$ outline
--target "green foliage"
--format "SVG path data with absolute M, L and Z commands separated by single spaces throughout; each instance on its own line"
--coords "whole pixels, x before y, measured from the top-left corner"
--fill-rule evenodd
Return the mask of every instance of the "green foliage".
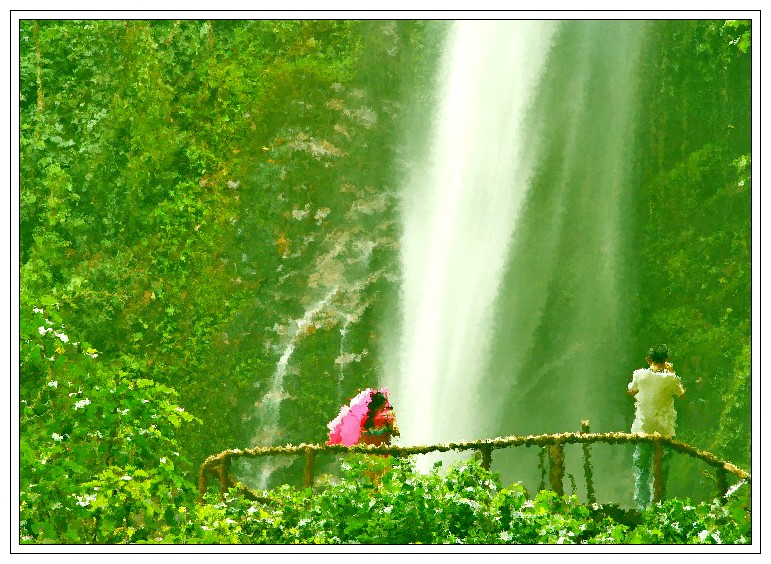
M 123 357 L 120 362 L 105 362 L 88 343 L 75 341 L 73 333 L 62 326 L 53 297 L 43 297 L 40 308 L 23 304 L 21 315 L 20 368 L 21 409 L 20 416 L 20 519 L 22 541 L 40 543 L 124 542 L 147 538 L 151 531 L 165 527 L 164 518 L 172 522 L 176 504 L 191 496 L 190 465 L 180 453 L 175 434 L 180 426 L 198 420 L 174 402 L 177 392 L 142 376 L 146 367 L 134 357 Z
M 636 524 L 618 516 L 625 514 L 608 507 L 581 504 L 574 496 L 559 497 L 553 492 L 543 490 L 531 499 L 520 483 L 502 487 L 498 476 L 483 469 L 476 460 L 453 464 L 443 477 L 436 468 L 427 474 L 416 472 L 410 459 L 389 460 L 378 457 L 355 456 L 344 460 L 341 480 L 312 490 L 283 486 L 266 492 L 267 498 L 261 502 L 249 502 L 234 490 L 221 502 L 212 498 L 183 526 L 186 536 L 167 536 L 163 542 L 196 542 L 250 544 L 615 544 L 636 543 L 662 544 L 679 543 L 708 544 L 716 543 L 739 544 L 751 542 L 750 522 L 745 500 L 722 505 L 717 502 L 690 506 L 686 500 L 672 500 L 650 507 Z
M 300 314 L 313 296 L 314 253 L 324 253 L 353 228 L 384 237 L 394 235 L 364 212 L 357 223 L 345 219 L 353 204 L 375 193 L 390 162 L 385 140 L 393 137 L 394 103 L 399 91 L 397 65 L 409 52 L 400 43 L 420 46 L 422 25 L 413 22 L 301 21 L 99 21 L 21 21 L 20 26 L 20 350 L 22 537 L 26 542 L 151 542 L 157 534 L 172 535 L 192 492 L 189 474 L 208 454 L 252 439 L 247 423 L 256 402 L 267 390 L 281 340 L 273 328 Z M 303 435 L 309 419 L 323 436 L 323 424 L 336 407 L 339 344 L 329 337 L 339 334 L 334 321 L 315 333 L 313 349 L 300 355 L 309 378 L 287 382 L 292 394 L 284 410 L 288 441 Z M 360 354 L 376 336 L 371 313 L 349 327 L 349 341 Z M 349 388 L 371 383 L 375 356 L 364 354 Z M 392 262 L 379 248 L 371 254 L 377 268 Z M 291 212 L 313 206 L 307 221 L 294 220 Z M 382 280 L 374 282 L 368 304 L 384 289 Z M 206 425 L 188 425 L 190 412 L 198 414 Z M 283 235 L 291 241 L 285 254 L 277 242 Z M 366 264 L 351 276 L 367 276 Z M 353 294 L 338 299 L 354 302 Z
M 751 522 L 748 502 L 746 496 L 741 495 L 730 499 L 726 505 L 717 500 L 691 505 L 688 500 L 672 499 L 648 508 L 642 515 L 642 523 L 627 535 L 627 542 L 637 544 L 745 544 L 751 541 Z
M 298 313 L 312 291 L 305 282 L 314 266 L 310 258 L 331 235 L 350 229 L 344 215 L 366 184 L 379 185 L 388 120 L 381 116 L 375 129 L 367 120 L 381 112 L 376 100 L 361 86 L 370 82 L 360 76 L 364 52 L 380 72 L 397 64 L 387 52 L 396 40 L 370 23 L 351 21 L 193 21 L 52 21 L 20 22 L 20 244 L 22 293 L 30 299 L 51 295 L 62 318 L 109 361 L 143 363 L 146 377 L 177 390 L 182 404 L 205 419 L 208 425 L 177 430 L 182 447 L 194 461 L 245 440 L 244 421 L 270 378 L 280 341 L 272 328 Z M 339 349 L 329 341 L 314 353 L 320 377 L 311 384 L 329 383 Z M 319 407 L 312 399 L 321 396 L 337 401 L 326 389 L 306 385 L 298 404 Z M 366 341 L 373 329 L 363 324 L 351 326 L 351 340 Z M 314 206 L 308 222 L 293 221 L 291 211 Z M 393 99 L 399 87 L 380 83 L 377 94 Z M 281 235 L 292 241 L 287 257 L 277 250 Z M 315 222 L 313 213 L 328 208 L 331 220 Z M 308 239 L 305 254 L 297 243 Z M 346 154 L 357 156 L 343 166 Z
M 670 344 L 676 369 L 688 391 L 678 406 L 678 437 L 687 442 L 706 445 L 717 454 L 745 467 L 750 463 L 750 420 L 751 240 L 751 215 L 750 22 L 701 20 L 688 22 L 663 22 L 654 26 L 641 63 L 643 109 L 640 118 L 639 151 L 643 156 L 639 175 L 640 191 L 636 216 L 640 218 L 636 239 L 639 252 L 640 306 L 636 329 L 640 351 L 658 341 Z
M 729 43 L 736 46 L 742 54 L 747 53 L 751 46 L 751 26 L 749 20 L 726 20 L 719 32 L 725 36 L 730 37 Z

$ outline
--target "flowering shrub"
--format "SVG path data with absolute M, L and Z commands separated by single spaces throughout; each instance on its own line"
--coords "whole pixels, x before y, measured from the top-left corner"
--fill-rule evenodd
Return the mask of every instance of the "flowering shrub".
M 196 419 L 173 401 L 176 391 L 142 377 L 141 363 L 129 356 L 108 365 L 89 344 L 75 341 L 61 323 L 54 303 L 41 307 L 23 307 L 21 314 L 20 371 L 20 533 L 22 542 L 124 542 L 150 538 L 151 531 L 174 524 L 178 500 L 192 494 L 192 485 L 185 475 L 186 465 L 173 436 L 177 427 Z

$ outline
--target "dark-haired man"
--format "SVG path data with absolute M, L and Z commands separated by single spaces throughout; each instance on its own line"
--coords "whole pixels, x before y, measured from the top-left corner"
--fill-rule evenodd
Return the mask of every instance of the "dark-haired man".
M 679 377 L 674 373 L 674 369 L 669 360 L 669 348 L 663 344 L 650 347 L 646 360 L 650 367 L 636 370 L 628 386 L 627 393 L 635 396 L 635 418 L 630 432 L 650 434 L 657 432 L 666 437 L 674 437 L 676 424 L 676 413 L 674 405 L 674 396 L 681 397 L 685 392 Z M 642 510 L 649 505 L 652 499 L 651 474 L 652 448 L 651 443 L 639 443 L 635 446 L 634 461 L 636 469 L 634 498 L 638 508 Z

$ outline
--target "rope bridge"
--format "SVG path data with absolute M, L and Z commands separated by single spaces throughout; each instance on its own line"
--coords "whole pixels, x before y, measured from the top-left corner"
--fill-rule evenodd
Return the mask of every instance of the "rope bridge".
M 350 446 L 338 445 L 307 444 L 266 447 L 256 447 L 248 449 L 230 449 L 208 457 L 201 466 L 199 474 L 199 492 L 202 500 L 208 489 L 210 477 L 215 477 L 219 483 L 221 498 L 232 487 L 238 488 L 247 498 L 258 499 L 251 491 L 234 480 L 230 470 L 232 461 L 237 458 L 257 458 L 267 456 L 305 456 L 304 487 L 312 488 L 314 480 L 314 461 L 317 453 L 335 453 L 388 454 L 399 457 L 436 452 L 462 451 L 477 451 L 481 458 L 481 464 L 487 471 L 491 468 L 493 451 L 518 446 L 540 446 L 550 458 L 549 480 L 551 489 L 559 495 L 564 495 L 563 482 L 565 472 L 564 457 L 564 446 L 570 444 L 582 444 L 588 503 L 595 503 L 589 446 L 594 443 L 617 444 L 634 444 L 647 442 L 653 445 L 653 502 L 661 501 L 663 490 L 662 456 L 664 448 L 699 459 L 715 470 L 719 497 L 725 496 L 729 489 L 728 473 L 749 483 L 752 479 L 749 473 L 709 452 L 700 450 L 694 446 L 657 434 L 633 434 L 621 432 L 589 433 L 589 421 L 583 420 L 581 432 L 503 437 L 466 442 L 454 442 L 423 446 L 367 445 L 361 444 Z

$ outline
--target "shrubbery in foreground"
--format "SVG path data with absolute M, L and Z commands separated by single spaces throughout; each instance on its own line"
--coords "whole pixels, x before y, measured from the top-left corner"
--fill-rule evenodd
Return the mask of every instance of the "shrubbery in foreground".
M 497 476 L 485 470 L 474 460 L 452 465 L 444 477 L 436 470 L 427 474 L 416 473 L 410 460 L 395 461 L 377 485 L 365 475 L 388 463 L 381 459 L 352 457 L 343 463 L 344 476 L 340 482 L 316 492 L 283 486 L 267 493 L 269 503 L 253 504 L 237 495 L 201 508 L 189 519 L 180 535 L 165 537 L 165 542 L 294 543 L 365 543 L 369 544 L 448 543 L 494 544 L 631 543 L 658 544 L 690 543 L 711 544 L 719 543 L 738 544 L 751 542 L 751 525 L 747 499 L 733 496 L 725 506 L 717 501 L 692 505 L 686 500 L 673 499 L 652 507 L 639 515 L 610 506 L 589 506 L 579 503 L 575 496 L 558 497 L 553 491 L 541 491 L 531 499 L 520 483 L 503 488 Z
M 81 507 L 80 519 L 101 524 L 100 541 L 117 543 L 224 544 L 329 544 L 348 543 L 381 544 L 716 544 L 743 544 L 752 542 L 747 491 L 732 496 L 724 506 L 717 501 L 692 505 L 687 500 L 671 499 L 640 513 L 622 511 L 616 506 L 589 506 L 579 503 L 575 496 L 558 497 L 554 492 L 542 491 L 531 498 L 519 483 L 504 488 L 496 476 L 481 468 L 475 460 L 452 465 L 444 477 L 436 470 L 424 475 L 414 470 L 412 460 L 394 461 L 376 485 L 365 473 L 376 474 L 389 463 L 379 458 L 352 456 L 343 463 L 343 477 L 338 483 L 321 487 L 315 491 L 284 486 L 265 492 L 265 498 L 253 503 L 234 491 L 221 502 L 217 494 L 209 493 L 205 504 L 196 504 L 188 493 L 176 502 L 171 495 L 160 500 L 147 490 L 149 513 L 117 520 L 126 508 L 120 504 L 120 488 L 111 487 L 116 505 L 107 500 Z M 83 543 L 95 541 L 44 529 L 35 540 L 28 538 L 26 542 Z M 141 490 L 141 476 L 132 483 L 131 502 Z

